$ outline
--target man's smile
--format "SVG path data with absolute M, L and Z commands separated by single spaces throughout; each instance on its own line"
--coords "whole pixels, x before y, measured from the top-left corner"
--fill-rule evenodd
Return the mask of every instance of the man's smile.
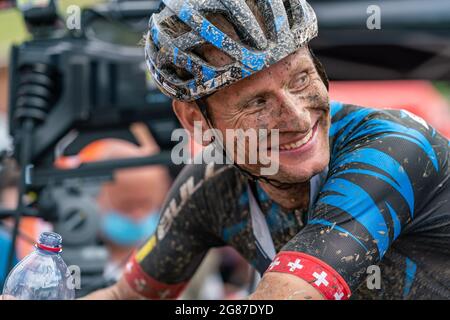
M 279 146 L 279 151 L 282 152 L 294 152 L 301 151 L 301 149 L 306 148 L 313 139 L 317 133 L 318 121 L 317 121 L 311 129 L 305 134 L 301 137 L 297 138 L 295 141 L 281 144 Z

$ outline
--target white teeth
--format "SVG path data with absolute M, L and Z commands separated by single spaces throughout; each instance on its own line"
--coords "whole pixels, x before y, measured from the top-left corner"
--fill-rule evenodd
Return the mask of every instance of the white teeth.
M 294 143 L 283 145 L 282 145 L 278 148 L 281 150 L 289 150 L 293 149 L 298 148 L 305 144 L 309 141 L 312 136 L 313 130 L 309 130 L 311 131 L 303 138 Z

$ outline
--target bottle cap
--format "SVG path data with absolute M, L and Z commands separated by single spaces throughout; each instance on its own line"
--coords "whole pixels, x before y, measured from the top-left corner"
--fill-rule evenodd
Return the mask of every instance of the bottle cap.
M 36 247 L 41 249 L 47 251 L 58 253 L 62 251 L 62 238 L 59 234 L 52 232 L 42 232 L 40 236 L 37 245 L 36 243 Z

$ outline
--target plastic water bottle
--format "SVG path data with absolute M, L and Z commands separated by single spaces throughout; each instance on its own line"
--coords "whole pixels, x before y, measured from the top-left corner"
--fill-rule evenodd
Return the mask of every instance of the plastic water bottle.
M 10 296 L 22 300 L 69 300 L 74 299 L 75 293 L 71 275 L 60 254 L 62 250 L 62 238 L 59 234 L 51 232 L 45 232 L 40 235 L 35 251 L 30 254 L 17 264 L 7 277 L 3 290 L 3 295 Z

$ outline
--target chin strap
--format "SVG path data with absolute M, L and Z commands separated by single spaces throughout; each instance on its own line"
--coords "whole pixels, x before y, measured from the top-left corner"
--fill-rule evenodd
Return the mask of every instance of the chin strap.
M 223 157 L 229 162 L 237 169 L 248 179 L 252 182 L 261 181 L 265 182 L 265 183 L 269 184 L 278 189 L 287 189 L 291 187 L 297 183 L 282 183 L 277 180 L 268 178 L 263 176 L 257 176 L 251 173 L 235 163 L 228 155 L 222 141 L 217 141 L 221 139 L 213 139 L 211 143 L 214 143 L 216 147 L 222 149 Z M 203 97 L 195 101 L 197 104 L 209 128 L 214 131 L 217 130 L 213 126 L 210 120 L 211 119 L 208 113 L 208 105 L 206 101 L 205 101 L 207 97 Z

